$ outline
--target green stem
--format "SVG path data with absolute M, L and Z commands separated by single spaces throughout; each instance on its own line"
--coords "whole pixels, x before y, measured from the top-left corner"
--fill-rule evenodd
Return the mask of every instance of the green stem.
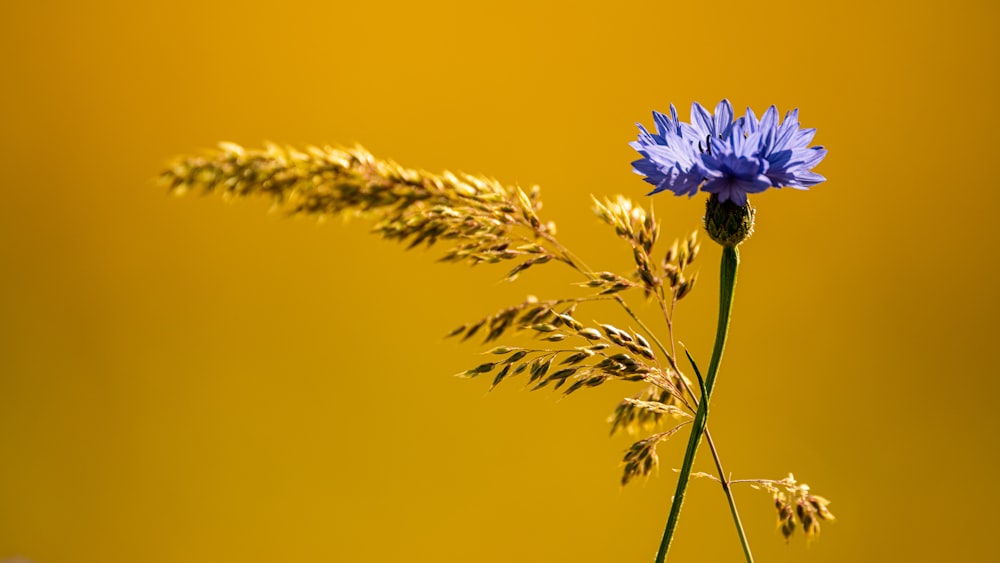
M 716 338 L 704 386 L 704 395 L 699 403 L 682 466 L 679 474 L 677 486 L 665 530 L 655 561 L 657 563 L 664 563 L 668 550 L 673 539 L 696 454 L 707 423 L 708 411 L 710 399 L 718 372 L 727 337 L 739 261 L 738 251 L 735 246 L 724 246 L 722 255 L 720 274 L 720 304 Z M 749 556 L 749 551 L 745 546 L 745 553 Z
M 705 434 L 706 440 L 713 455 L 720 478 L 720 482 L 726 495 L 733 519 L 738 533 L 745 558 L 748 563 L 753 563 L 753 557 L 745 531 L 742 524 L 731 488 L 731 482 L 726 476 L 712 438 L 706 427 Z

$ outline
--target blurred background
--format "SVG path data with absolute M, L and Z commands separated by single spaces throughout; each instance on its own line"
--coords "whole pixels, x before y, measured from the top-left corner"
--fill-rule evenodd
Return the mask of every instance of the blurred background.
M 250 146 L 360 143 L 376 154 L 415 168 L 488 174 L 510 184 L 542 185 L 545 217 L 560 225 L 560 238 L 596 268 L 628 270 L 629 252 L 591 213 L 589 197 L 622 194 L 656 205 L 667 240 L 699 228 L 702 198 L 644 197 L 648 186 L 630 171 L 637 121 L 652 126 L 650 110 L 730 99 L 737 108 L 796 107 L 830 154 L 817 170 L 830 180 L 808 192 L 772 191 L 756 197 L 757 233 L 745 245 L 730 342 L 713 403 L 712 431 L 733 478 L 781 478 L 790 472 L 830 500 L 837 518 L 816 541 L 782 541 L 769 495 L 743 487 L 736 494 L 758 561 L 982 561 L 995 552 L 997 432 L 997 183 L 989 167 L 998 120 L 996 7 L 986 1 L 546 3 L 238 1 L 97 2 L 11 3 L 0 23 L 0 193 L 0 559 L 21 557 L 36 563 L 268 561 L 651 561 L 664 525 L 685 438 L 663 445 L 659 476 L 621 488 L 619 462 L 630 437 L 608 435 L 607 415 L 634 387 L 610 384 L 563 400 L 549 392 L 528 393 L 517 379 L 488 393 L 489 381 L 450 377 L 482 361 L 482 345 L 442 339 L 449 330 L 534 294 L 544 298 L 575 294 L 575 276 L 556 267 L 527 272 L 514 285 L 500 282 L 507 268 L 437 264 L 438 249 L 408 251 L 370 235 L 364 221 L 315 223 L 268 212 L 268 202 L 170 196 L 152 180 L 172 157 L 231 141 Z M 717 484 L 693 482 L 671 561 L 740 561 L 741 551 Z M 699 260 L 700 285 L 677 313 L 678 336 L 706 365 L 714 332 L 719 250 L 708 242 Z M 628 325 L 615 310 L 595 308 L 581 318 Z M 712 469 L 704 452 L 697 468 Z

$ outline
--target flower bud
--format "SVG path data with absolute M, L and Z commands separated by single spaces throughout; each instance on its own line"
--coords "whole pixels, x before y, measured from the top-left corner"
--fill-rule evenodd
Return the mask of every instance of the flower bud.
M 720 202 L 716 194 L 712 194 L 708 200 L 704 219 L 706 231 L 714 241 L 726 247 L 735 247 L 748 238 L 753 233 L 755 210 L 750 206 L 749 202 L 741 206 L 733 203 L 732 201 Z

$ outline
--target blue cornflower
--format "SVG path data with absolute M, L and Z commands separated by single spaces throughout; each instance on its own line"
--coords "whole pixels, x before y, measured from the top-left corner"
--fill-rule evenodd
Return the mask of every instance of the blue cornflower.
M 789 187 L 806 189 L 826 179 L 810 170 L 826 156 L 825 148 L 807 146 L 815 134 L 815 129 L 799 129 L 798 110 L 791 111 L 779 122 L 777 108 L 771 105 L 760 120 L 748 107 L 746 114 L 734 120 L 733 108 L 727 99 L 717 105 L 713 114 L 697 103 L 692 104 L 690 123 L 680 122 L 674 105 L 670 105 L 670 116 L 653 111 L 656 133 L 649 132 L 641 124 L 638 140 L 629 144 L 644 157 L 632 163 L 634 171 L 655 187 L 651 195 L 668 189 L 677 195 L 692 196 L 700 190 L 715 194 L 720 202 L 730 201 L 738 205 L 746 204 L 747 194 L 760 192 L 772 187 Z

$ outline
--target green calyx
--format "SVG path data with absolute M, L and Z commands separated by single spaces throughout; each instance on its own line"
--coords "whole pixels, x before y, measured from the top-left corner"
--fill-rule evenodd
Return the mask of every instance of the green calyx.
M 707 202 L 704 220 L 706 230 L 712 239 L 724 247 L 735 247 L 747 239 L 753 233 L 755 210 L 750 206 L 749 202 L 741 206 L 735 204 L 730 201 L 720 202 L 714 193 Z

